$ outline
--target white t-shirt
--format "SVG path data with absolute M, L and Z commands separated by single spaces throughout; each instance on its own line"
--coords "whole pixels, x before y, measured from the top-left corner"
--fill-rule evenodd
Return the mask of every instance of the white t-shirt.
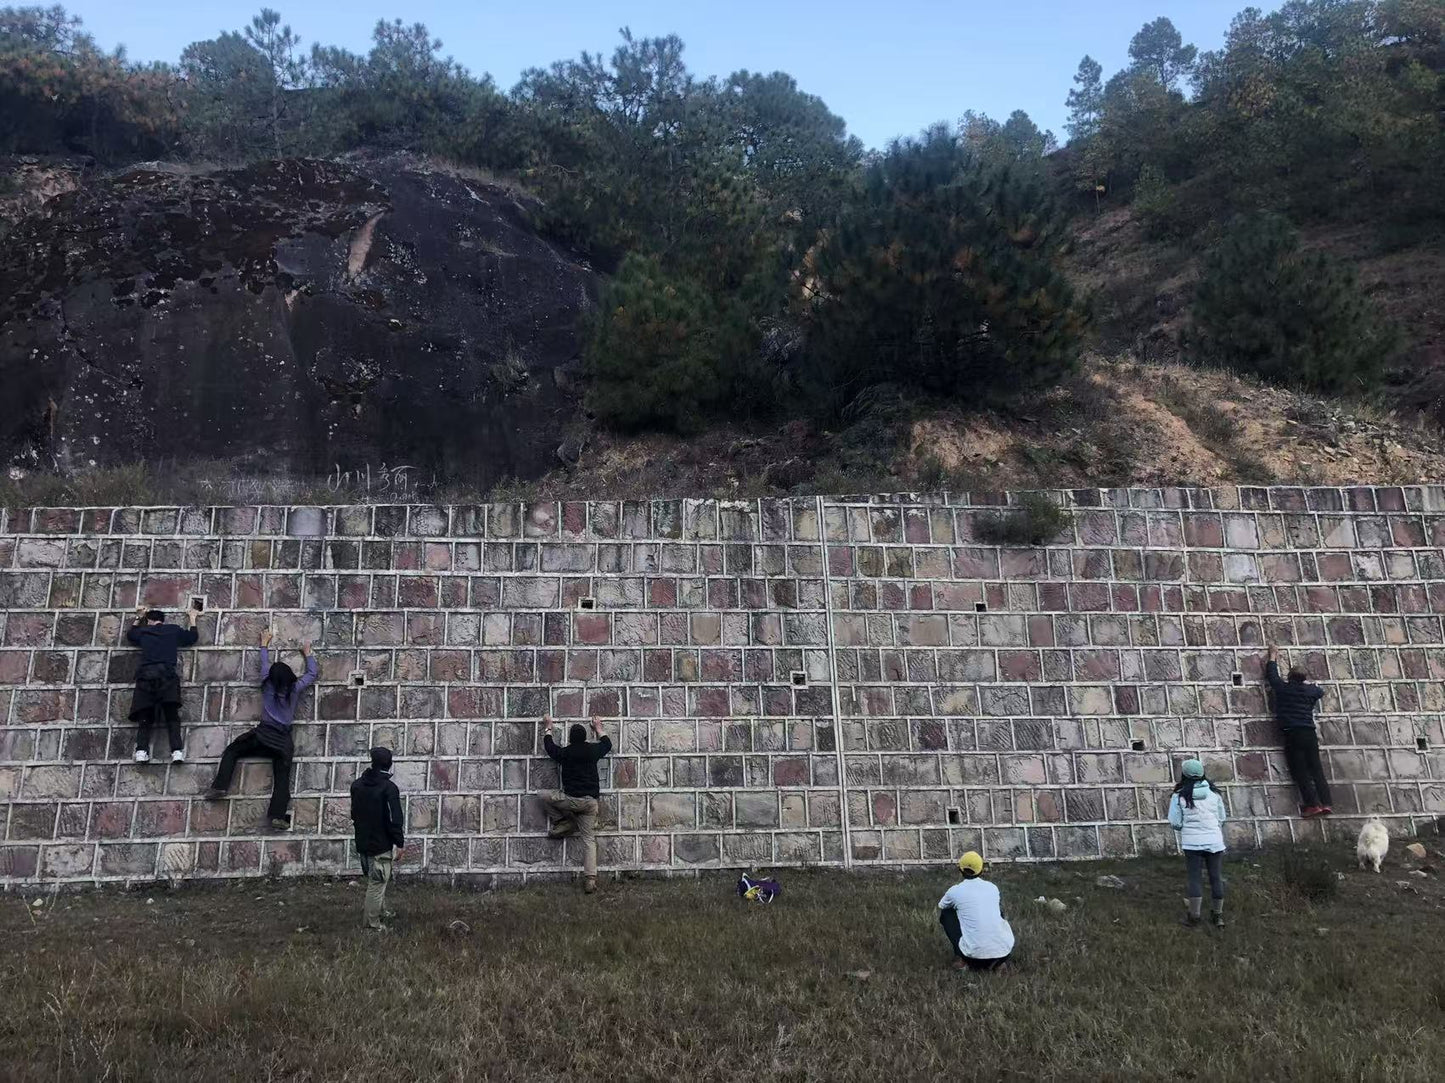
M 939 910 L 951 908 L 957 911 L 961 931 L 959 947 L 966 957 L 983 960 L 1001 958 L 1010 954 L 1014 946 L 1014 935 L 1009 924 L 1001 915 L 999 889 L 992 883 L 982 879 L 974 878 L 960 881 L 947 891 L 938 904 Z

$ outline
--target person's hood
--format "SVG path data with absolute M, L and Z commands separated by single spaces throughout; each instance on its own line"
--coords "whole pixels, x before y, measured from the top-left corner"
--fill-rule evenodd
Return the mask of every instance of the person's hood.
M 390 772 L 381 771 L 374 767 L 367 767 L 358 780 L 363 786 L 372 787 L 379 787 L 385 784 L 390 778 Z
M 1204 780 L 1199 780 L 1195 785 L 1193 791 L 1193 798 L 1197 802 L 1207 797 L 1212 791 L 1210 784 Z

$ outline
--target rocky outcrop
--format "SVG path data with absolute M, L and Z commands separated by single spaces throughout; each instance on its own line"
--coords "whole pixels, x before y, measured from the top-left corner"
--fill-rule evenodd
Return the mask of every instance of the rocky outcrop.
M 553 370 L 576 362 L 580 319 L 593 294 L 593 274 L 581 261 L 536 234 L 526 201 L 504 188 L 474 182 L 406 156 L 333 161 L 285 160 L 202 174 L 145 166 L 62 193 L 15 225 L 0 252 L 0 375 L 9 403 L 0 418 L 0 455 L 11 464 L 68 469 L 133 461 L 224 460 L 239 473 L 319 476 L 410 466 L 412 479 L 485 485 L 499 478 L 536 476 L 554 464 L 561 431 L 576 414 L 575 395 L 562 390 Z

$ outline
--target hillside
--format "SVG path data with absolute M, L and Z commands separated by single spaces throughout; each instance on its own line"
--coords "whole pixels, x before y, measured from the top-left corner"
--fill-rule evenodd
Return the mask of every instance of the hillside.
M 1361 406 L 1269 387 L 1222 372 L 1092 358 L 1080 373 L 1024 410 L 968 412 L 957 407 L 917 404 L 840 429 L 828 429 L 797 421 L 778 427 L 722 426 L 692 437 L 596 435 L 576 468 L 554 470 L 535 482 L 514 484 L 503 491 L 527 495 L 620 497 L 654 495 L 754 496 L 787 493 L 920 490 L 990 490 L 1059 487 L 1298 483 L 1340 485 L 1362 482 L 1425 482 L 1445 477 L 1445 437 L 1432 425 Z
M 1179 338 L 1199 273 L 1202 246 L 1198 243 L 1178 244 L 1149 240 L 1134 208 L 1127 206 L 1080 214 L 1073 223 L 1073 243 L 1063 261 L 1066 272 L 1079 290 L 1093 300 L 1096 350 L 1109 354 L 1124 353 L 1145 361 L 1173 362 L 1179 359 Z M 1425 230 L 1403 238 L 1371 221 L 1343 224 L 1318 224 L 1301 229 L 1302 248 L 1324 254 L 1356 273 L 1361 287 L 1403 331 L 1406 346 L 1379 393 L 1382 401 L 1405 412 L 1422 411 L 1440 423 L 1445 422 L 1445 236 Z

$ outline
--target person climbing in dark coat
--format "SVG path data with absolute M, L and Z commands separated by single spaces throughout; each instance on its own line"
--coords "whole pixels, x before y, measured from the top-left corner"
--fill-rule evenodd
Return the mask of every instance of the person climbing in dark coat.
M 227 795 L 238 760 L 244 757 L 263 757 L 271 760 L 273 765 L 273 786 L 268 812 L 271 828 L 286 831 L 291 826 L 286 814 L 290 799 L 290 779 L 294 754 L 292 727 L 297 706 L 304 691 L 317 680 L 319 667 L 309 642 L 302 644 L 302 653 L 306 661 L 306 672 L 298 678 L 290 666 L 281 661 L 271 662 L 269 650 L 272 634 L 268 629 L 260 639 L 260 669 L 262 677 L 262 718 L 259 724 L 233 740 L 224 751 L 212 786 L 204 796 L 208 800 L 221 800 Z
M 1291 667 L 1287 680 L 1281 678 L 1278 662 L 1278 649 L 1270 645 L 1266 667 L 1266 678 L 1273 692 L 1275 716 L 1283 731 L 1284 750 L 1289 770 L 1301 796 L 1302 815 L 1307 818 L 1332 813 L 1330 790 L 1321 761 L 1314 712 L 1324 695 L 1323 689 L 1308 682 L 1308 674 L 1300 667 Z
M 543 748 L 549 758 L 558 763 L 560 787 L 538 795 L 549 821 L 548 838 L 559 839 L 577 833 L 583 848 L 584 890 L 589 895 L 597 890 L 597 855 L 596 830 L 600 798 L 598 762 L 612 750 L 611 740 L 604 734 L 600 717 L 592 717 L 592 728 L 597 740 L 588 742 L 586 728 L 580 724 L 571 724 L 567 746 L 558 746 L 550 733 L 553 723 L 549 714 L 539 724 L 543 731 Z
M 194 645 L 198 639 L 195 623 L 200 611 L 190 608 L 186 613 L 186 627 L 166 623 L 163 611 L 142 606 L 136 610 L 135 624 L 127 631 L 127 641 L 140 649 L 142 656 L 135 678 L 135 687 L 129 717 L 137 726 L 134 761 L 145 764 L 151 760 L 149 749 L 151 734 L 157 711 L 165 717 L 173 763 L 184 763 L 184 744 L 180 720 L 181 688 L 178 670 L 179 650 Z

